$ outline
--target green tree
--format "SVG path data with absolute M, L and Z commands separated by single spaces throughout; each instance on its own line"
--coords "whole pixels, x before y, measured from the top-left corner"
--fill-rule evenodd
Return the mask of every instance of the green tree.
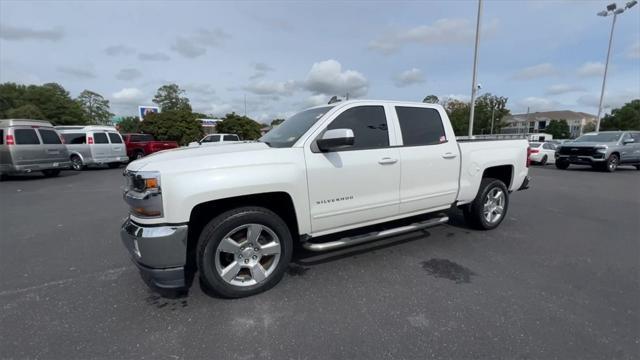
M 47 120 L 57 125 L 87 124 L 87 120 L 83 110 L 79 103 L 73 100 L 68 93 L 61 85 L 54 83 L 49 83 L 42 85 L 20 85 L 13 83 L 5 83 L 0 85 L 0 117 L 7 118 L 9 109 L 19 108 L 25 105 L 31 104 L 39 109 L 43 120 Z
M 161 111 L 178 110 L 184 110 L 189 112 L 193 111 L 192 110 L 189 99 L 187 97 L 181 96 L 186 92 L 176 84 L 167 84 L 169 85 L 164 85 L 159 88 L 158 89 L 152 101 L 157 104 L 161 109 Z
M 277 119 L 272 120 L 270 124 L 272 127 L 275 126 L 276 126 L 280 124 L 286 120 L 284 119 L 279 118 Z
M 79 94 L 77 99 L 85 113 L 86 117 L 90 123 L 95 124 L 107 125 L 111 123 L 111 119 L 114 114 L 110 112 L 109 101 L 99 94 L 89 90 L 85 90 Z
M 571 134 L 569 125 L 565 119 L 561 119 L 559 120 L 551 120 L 543 132 L 552 135 L 556 139 L 568 139 Z
M 594 132 L 596 128 L 596 124 L 593 122 L 589 122 L 584 126 L 582 131 L 583 133 Z
M 44 119 L 44 116 L 40 110 L 35 105 L 31 104 L 26 104 L 19 107 L 10 109 L 6 111 L 6 118 L 23 119 Z
M 258 139 L 261 135 L 261 125 L 257 122 L 245 116 L 240 116 L 234 112 L 227 115 L 221 121 L 217 123 L 216 128 L 218 132 L 223 133 L 237 134 L 242 140 L 253 140 Z
M 620 108 L 613 109 L 611 113 L 606 115 L 602 120 L 600 130 L 640 130 L 640 99 L 636 99 L 627 103 Z
M 493 134 L 499 133 L 501 128 L 505 126 L 503 119 L 510 114 L 510 110 L 506 106 L 508 98 L 494 95 L 486 93 L 476 99 L 474 121 L 474 129 L 473 133 L 476 135 L 491 133 L 493 118 Z M 468 131 L 470 111 L 470 103 L 457 100 L 449 100 L 444 105 L 450 119 L 455 132 L 457 136 L 463 136 L 468 135 Z
M 120 132 L 125 133 L 136 133 L 140 132 L 140 121 L 138 117 L 134 116 L 129 116 L 122 118 L 122 120 L 118 124 L 118 128 Z
M 437 104 L 439 103 L 439 98 L 435 95 L 429 95 L 425 97 L 422 102 L 424 103 L 428 103 Z
M 169 110 L 158 113 L 152 113 L 145 116 L 144 121 L 140 122 L 140 131 L 154 135 L 157 140 L 169 140 L 176 141 L 181 145 L 186 145 L 190 142 L 198 140 L 202 137 L 204 133 L 200 122 L 190 111 L 180 110 Z

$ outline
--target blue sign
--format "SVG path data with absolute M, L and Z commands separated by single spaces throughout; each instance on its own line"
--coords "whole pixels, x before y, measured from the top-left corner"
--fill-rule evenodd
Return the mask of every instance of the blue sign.
M 138 107 L 139 111 L 139 117 L 141 121 L 143 121 L 145 116 L 151 113 L 159 113 L 159 107 L 151 106 L 140 106 Z

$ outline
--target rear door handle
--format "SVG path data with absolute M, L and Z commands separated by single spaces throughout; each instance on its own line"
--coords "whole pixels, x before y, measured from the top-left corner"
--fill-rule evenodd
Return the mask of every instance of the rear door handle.
M 385 158 L 381 158 L 378 162 L 383 165 L 388 164 L 393 164 L 397 162 L 398 160 L 393 158 L 387 157 L 383 157 Z
M 457 154 L 449 152 L 442 154 L 442 157 L 446 159 L 451 159 L 457 157 Z

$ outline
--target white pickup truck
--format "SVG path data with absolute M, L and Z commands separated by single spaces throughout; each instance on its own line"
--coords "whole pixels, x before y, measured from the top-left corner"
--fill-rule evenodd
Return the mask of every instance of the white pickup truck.
M 223 297 L 243 297 L 267 290 L 277 284 L 287 269 L 296 241 L 310 251 L 326 251 L 425 228 L 449 221 L 442 212 L 454 207 L 461 207 L 470 226 L 485 230 L 497 227 L 506 216 L 511 191 L 528 188 L 528 144 L 526 140 L 458 141 L 445 111 L 440 105 L 407 102 L 354 100 L 311 108 L 296 114 L 255 142 L 244 142 L 225 146 L 175 149 L 156 153 L 130 163 L 125 171 L 126 183 L 123 196 L 130 207 L 130 215 L 120 230 L 122 239 L 146 282 L 154 288 L 184 289 L 197 270 L 204 286 Z

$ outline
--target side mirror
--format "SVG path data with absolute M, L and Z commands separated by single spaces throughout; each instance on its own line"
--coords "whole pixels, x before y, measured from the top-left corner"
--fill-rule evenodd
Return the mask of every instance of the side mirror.
M 624 145 L 628 144 L 633 143 L 636 141 L 632 138 L 628 138 L 624 140 L 623 139 L 623 143 Z
M 326 131 L 321 138 L 317 140 L 317 145 L 320 151 L 325 152 L 334 150 L 341 149 L 353 146 L 355 137 L 352 129 L 332 129 Z

